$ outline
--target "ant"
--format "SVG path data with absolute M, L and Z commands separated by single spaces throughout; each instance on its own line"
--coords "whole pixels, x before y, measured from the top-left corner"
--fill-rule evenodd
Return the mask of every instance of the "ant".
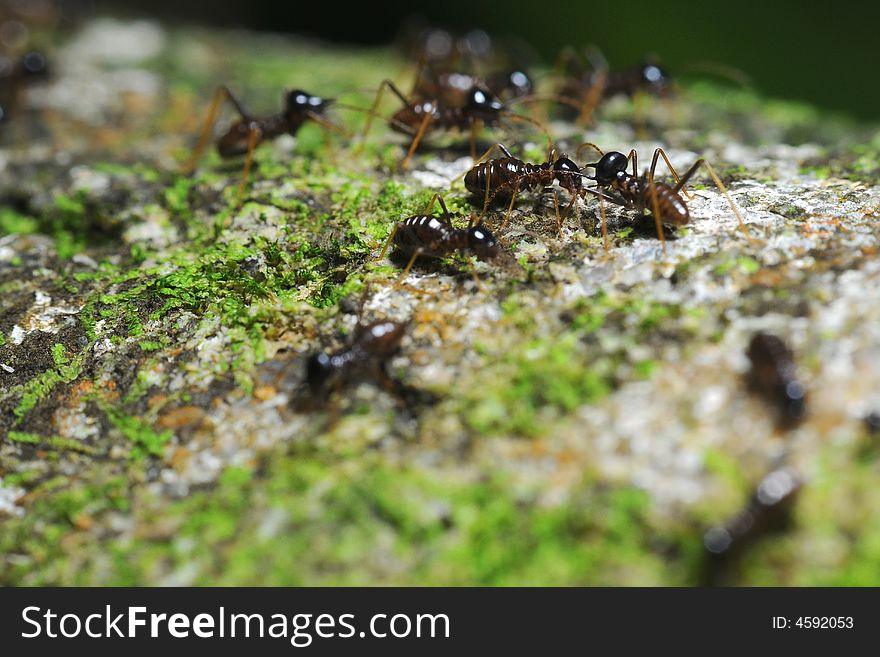
M 776 407 L 780 425 L 784 428 L 792 428 L 802 420 L 806 413 L 806 388 L 797 378 L 792 352 L 782 339 L 775 335 L 759 332 L 752 337 L 746 352 L 751 364 L 751 368 L 746 377 L 748 388 L 763 397 Z
M 404 106 L 394 114 L 389 123 L 393 130 L 411 136 L 413 140 L 400 167 L 406 168 L 423 137 L 429 130 L 470 129 L 471 135 L 471 154 L 475 157 L 477 133 L 481 124 L 491 127 L 498 126 L 503 116 L 530 123 L 538 127 L 550 142 L 550 138 L 545 128 L 535 120 L 512 112 L 493 94 L 483 86 L 475 85 L 468 89 L 465 95 L 467 101 L 461 106 L 447 105 L 437 98 L 408 100 L 400 91 L 391 80 L 384 79 L 379 87 L 362 134 L 362 139 L 365 139 L 371 125 L 384 90 L 389 88 Z
M 0 54 L 0 124 L 10 120 L 14 110 L 19 105 L 21 89 L 31 82 L 46 79 L 48 75 L 48 66 L 46 58 L 40 51 L 32 50 L 18 57 Z
M 204 124 L 197 144 L 190 159 L 183 167 L 183 174 L 188 175 L 194 170 L 205 149 L 222 103 L 227 100 L 231 103 L 240 117 L 217 141 L 217 151 L 223 159 L 246 155 L 245 167 L 238 191 L 239 202 L 242 197 L 252 163 L 254 149 L 260 144 L 286 134 L 294 136 L 306 121 L 312 121 L 327 129 L 346 134 L 345 130 L 328 120 L 324 112 L 335 100 L 320 97 L 301 90 L 287 90 L 284 95 L 284 107 L 281 112 L 265 117 L 257 117 L 248 112 L 239 101 L 224 84 L 215 90 L 208 115 Z
M 498 254 L 497 240 L 489 230 L 474 222 L 472 217 L 466 229 L 457 229 L 453 227 L 445 202 L 440 194 L 434 194 L 424 213 L 405 218 L 396 224 L 379 257 L 383 259 L 391 243 L 405 255 L 411 255 L 408 263 L 394 286 L 399 286 L 409 273 L 416 259 L 421 256 L 439 258 L 457 251 L 471 251 L 481 260 L 495 258 Z M 428 213 L 438 199 L 443 211 L 443 217 L 438 217 Z M 479 287 L 479 281 L 473 268 L 471 273 Z
M 583 175 L 587 178 L 596 181 L 595 188 L 581 187 L 582 191 L 600 197 L 600 210 L 605 251 L 608 252 L 608 237 L 604 200 L 631 210 L 637 210 L 641 216 L 648 209 L 655 219 L 658 236 L 666 253 L 665 239 L 662 228 L 663 223 L 679 226 L 689 223 L 689 211 L 682 193 L 691 198 L 683 188 L 701 165 L 705 167 L 716 185 L 726 198 L 747 238 L 751 239 L 740 211 L 712 167 L 704 158 L 700 158 L 680 177 L 662 148 L 655 149 L 650 168 L 639 177 L 638 173 L 637 154 L 633 148 L 628 155 L 615 151 L 604 153 L 595 144 L 585 143 L 578 148 L 578 154 L 585 147 L 591 147 L 598 151 L 602 157 L 597 162 L 585 165 L 582 169 L 595 168 L 595 176 Z M 658 159 L 661 155 L 677 183 L 673 186 L 661 182 L 655 182 L 654 177 Z M 632 175 L 627 172 L 627 163 L 632 159 Z M 600 188 L 617 192 L 612 194 Z
M 386 361 L 398 351 L 408 324 L 389 320 L 377 320 L 365 325 L 360 324 L 360 319 L 351 345 L 329 353 L 321 352 L 309 357 L 306 367 L 306 381 L 313 395 L 327 394 L 329 387 L 341 388 L 344 384 L 365 376 L 372 376 L 378 379 L 387 390 L 394 390 L 393 382 L 385 369 Z
M 522 69 L 513 69 L 496 72 L 484 78 L 454 70 L 438 69 L 426 64 L 419 68 L 411 94 L 415 98 L 435 98 L 441 104 L 451 107 L 460 107 L 467 104 L 469 92 L 475 87 L 482 87 L 499 99 L 524 99 L 532 94 L 534 87 L 531 77 Z
M 565 80 L 559 91 L 560 96 L 574 100 L 581 106 L 577 122 L 589 122 L 595 107 L 600 101 L 620 94 L 632 98 L 638 93 L 645 93 L 659 97 L 668 97 L 673 87 L 673 80 L 665 69 L 661 67 L 655 57 L 648 55 L 637 65 L 631 68 L 619 71 L 610 71 L 608 63 L 598 49 L 592 48 L 585 50 L 584 55 L 590 66 L 585 67 L 577 52 L 570 48 L 562 50 L 557 61 L 557 69 L 564 68 L 567 73 Z
M 472 194 L 484 196 L 483 214 L 494 199 L 511 199 L 501 230 L 508 224 L 514 202 L 520 191 L 530 191 L 539 187 L 549 187 L 556 181 L 571 194 L 571 200 L 561 217 L 559 211 L 558 196 L 553 192 L 557 218 L 557 228 L 560 233 L 563 218 L 567 217 L 581 191 L 581 183 L 584 176 L 578 166 L 564 154 L 557 156 L 555 149 L 551 149 L 547 161 L 539 164 L 525 162 L 513 157 L 508 149 L 502 144 L 496 143 L 486 151 L 480 160 L 484 158 L 496 147 L 503 152 L 504 157 L 478 163 L 465 174 L 464 179 L 465 186 Z
M 790 524 L 793 507 L 802 486 L 801 478 L 793 468 L 787 466 L 772 470 L 758 484 L 745 508 L 738 514 L 723 524 L 709 529 L 704 535 L 703 542 L 709 559 L 705 562 L 706 568 L 704 576 L 708 584 L 717 583 L 733 558 L 741 553 L 751 544 L 761 537 L 777 531 L 783 530 Z

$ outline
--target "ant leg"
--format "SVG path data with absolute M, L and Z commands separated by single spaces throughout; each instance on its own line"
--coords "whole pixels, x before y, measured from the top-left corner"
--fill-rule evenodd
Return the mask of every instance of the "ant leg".
M 569 215 L 574 207 L 576 201 L 579 195 L 570 193 L 572 198 L 562 215 L 562 219 L 563 221 L 568 218 Z
M 712 178 L 715 184 L 725 197 L 734 213 L 738 221 L 739 227 L 749 241 L 754 241 L 748 229 L 745 221 L 740 211 L 730 195 L 727 189 L 707 160 L 701 158 L 682 176 L 681 180 L 674 189 L 677 192 L 687 181 L 693 174 L 696 169 L 700 164 L 704 165 Z
M 575 121 L 577 125 L 585 126 L 593 123 L 593 112 L 601 100 L 606 87 L 608 72 L 606 67 L 597 71 L 595 79 L 591 83 L 584 96 L 580 113 Z
M 370 128 L 378 106 L 381 100 L 384 91 L 387 87 L 400 99 L 404 106 L 408 106 L 410 103 L 394 84 L 390 79 L 384 79 L 379 86 L 375 97 L 373 103 L 368 111 L 368 118 L 361 134 L 361 143 L 365 141 Z
M 531 124 L 540 130 L 547 140 L 548 148 L 548 152 L 552 147 L 553 141 L 551 136 L 544 125 L 536 120 L 529 117 L 514 113 L 506 110 L 505 114 L 511 118 L 511 119 L 529 123 Z
M 401 222 L 396 223 L 379 256 L 380 260 L 384 258 L 389 248 L 401 227 Z
M 628 154 L 627 159 L 630 160 L 631 158 L 633 174 L 634 179 L 638 177 L 638 157 L 637 153 L 635 149 L 631 149 L 630 153 Z M 651 172 L 652 177 L 655 169 L 654 168 L 652 166 Z
M 253 153 L 260 136 L 260 132 L 259 128 L 253 126 L 249 128 L 246 159 L 241 181 L 238 188 L 236 207 L 240 207 L 242 203 L 246 186 L 253 160 Z
M 441 194 L 437 191 L 432 197 L 424 212 L 425 215 L 429 215 L 433 207 L 435 202 L 439 202 L 443 211 L 444 218 L 447 223 L 451 223 L 451 219 L 444 200 Z
M 684 185 L 686 181 L 682 182 L 682 179 L 673 166 L 665 152 L 662 148 L 656 148 L 652 159 L 651 170 L 653 176 L 658 160 L 658 156 L 662 156 L 668 168 L 677 184 L 675 188 L 676 192 L 681 191 L 685 196 L 687 200 L 691 200 L 695 197 L 686 191 Z
M 559 51 L 557 57 L 550 75 L 557 77 L 564 77 L 564 72 L 567 70 L 571 70 L 573 64 L 579 65 L 582 69 L 582 64 L 578 60 L 578 55 L 576 50 L 572 46 L 568 46 Z
M 664 259 L 667 255 L 665 238 L 662 227 L 662 221 L 659 200 L 654 182 L 653 171 L 649 171 L 648 178 L 648 192 L 650 196 L 651 204 L 658 236 L 661 242 Z
M 404 169 L 408 168 L 409 162 L 414 154 L 420 142 L 433 118 L 432 114 L 426 112 L 424 117 L 412 141 L 407 154 L 401 164 L 401 168 Z
M 191 174 L 195 169 L 208 143 L 221 106 L 224 100 L 229 100 L 234 106 L 242 118 L 247 118 L 247 114 L 237 100 L 225 85 L 220 85 L 215 89 L 207 117 L 202 127 L 197 144 L 188 160 L 181 169 L 181 173 L 185 175 Z
M 604 153 L 601 148 L 600 148 L 595 144 L 591 142 L 585 142 L 580 145 L 576 151 L 575 156 L 578 159 L 580 159 L 582 150 L 586 147 L 590 147 L 595 150 L 599 153 L 600 157 L 604 155 Z
M 410 90 L 410 96 L 414 97 L 416 94 L 424 72 L 429 71 L 432 76 L 436 74 L 431 69 L 427 56 L 425 54 L 419 58 L 417 67 L 413 81 L 413 84 Z
M 557 222 L 557 231 L 560 239 L 563 237 L 561 228 L 562 222 L 559 210 L 558 194 L 555 190 L 553 196 L 554 200 L 554 204 Z
M 345 138 L 350 138 L 351 136 L 344 128 L 315 112 L 306 112 L 307 117 L 327 130 L 335 131 Z
M 504 230 L 508 224 L 510 220 L 512 213 L 512 209 L 515 201 L 518 195 L 520 184 L 521 183 L 517 182 L 513 189 L 510 202 L 508 208 L 504 221 L 499 229 L 500 230 Z M 488 184 L 487 189 L 488 191 Z M 485 213 L 485 207 L 484 210 Z
M 478 120 L 476 120 L 471 122 L 470 139 L 471 159 L 476 159 L 476 148 L 477 136 L 482 123 Z
M 600 206 L 600 214 L 604 248 L 606 259 L 609 255 L 609 240 L 607 226 L 607 222 L 605 206 L 605 200 L 604 196 L 599 196 Z
M 394 287 L 399 288 L 408 275 L 411 270 L 416 259 L 423 253 L 423 247 L 419 247 L 414 250 L 412 255 L 408 263 L 400 275 L 395 283 Z
M 484 292 L 485 289 L 480 280 L 477 273 L 475 265 L 473 260 L 469 260 L 469 266 L 471 274 L 479 291 Z

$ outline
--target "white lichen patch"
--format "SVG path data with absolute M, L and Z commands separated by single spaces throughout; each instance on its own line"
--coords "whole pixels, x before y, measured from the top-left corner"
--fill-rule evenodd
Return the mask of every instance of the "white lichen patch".
M 0 485 L 0 515 L 4 514 L 19 517 L 24 516 L 24 508 L 17 505 L 17 501 L 27 492 L 23 489 L 15 486 L 6 486 Z

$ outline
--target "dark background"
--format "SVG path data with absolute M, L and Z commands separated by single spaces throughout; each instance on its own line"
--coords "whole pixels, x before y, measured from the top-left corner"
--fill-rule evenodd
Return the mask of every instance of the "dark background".
M 806 101 L 864 119 L 880 119 L 880 1 L 837 2 L 745 0 L 724 3 L 695 0 L 672 2 L 586 0 L 565 2 L 549 0 L 433 0 L 419 3 L 396 0 L 347 4 L 330 0 L 118 0 L 97 2 L 98 9 L 116 14 L 158 17 L 178 24 L 199 23 L 304 34 L 332 41 L 374 45 L 389 43 L 399 35 L 404 21 L 418 15 L 431 24 L 461 31 L 481 27 L 492 35 L 515 37 L 531 44 L 546 63 L 552 63 L 558 50 L 565 45 L 597 44 L 614 69 L 636 64 L 646 52 L 654 52 L 672 73 L 701 62 L 712 61 L 740 69 L 768 96 Z

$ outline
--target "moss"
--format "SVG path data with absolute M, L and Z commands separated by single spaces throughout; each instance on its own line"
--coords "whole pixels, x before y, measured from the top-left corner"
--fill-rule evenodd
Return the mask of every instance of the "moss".
M 26 415 L 60 383 L 70 383 L 77 379 L 80 375 L 87 350 L 82 351 L 71 361 L 65 356 L 63 345 L 54 345 L 52 354 L 56 364 L 56 368 L 44 372 L 30 381 L 9 391 L 10 396 L 19 397 L 19 401 L 13 412 L 16 418 L 16 423 L 21 422 Z
M 105 405 L 103 409 L 110 423 L 127 439 L 133 444 L 130 454 L 130 459 L 139 460 L 146 456 L 162 456 L 166 445 L 171 439 L 173 435 L 170 430 L 158 432 L 153 429 L 148 422 L 140 418 L 126 415 L 119 410 Z
M 173 541 L 162 534 L 142 536 L 135 541 L 111 538 L 99 549 L 89 531 L 78 527 L 84 519 L 128 504 L 121 481 L 112 481 L 100 487 L 67 489 L 39 502 L 0 539 L 3 551 L 45 545 L 34 558 L 54 566 L 36 571 L 20 567 L 5 570 L 1 583 L 66 583 L 86 581 L 131 585 L 150 581 L 157 567 L 170 572 L 184 566 L 195 574 L 195 584 L 404 584 L 427 580 L 436 584 L 553 585 L 625 583 L 684 584 L 694 579 L 693 539 L 684 539 L 678 530 L 662 533 L 652 518 L 649 496 L 635 489 L 598 487 L 587 479 L 568 503 L 546 507 L 528 490 L 517 493 L 507 480 L 496 476 L 480 482 L 440 477 L 428 470 L 393 467 L 372 458 L 341 471 L 321 456 L 305 452 L 294 458 L 276 460 L 257 478 L 249 468 L 227 468 L 212 491 L 195 492 L 161 513 Z M 136 509 L 141 522 L 153 523 L 158 506 Z M 39 543 L 47 526 L 54 529 L 52 543 Z M 408 569 L 387 568 L 389 553 Z
M 105 162 L 106 154 L 89 155 L 110 186 L 80 191 L 52 163 L 22 175 L 14 158 L 8 171 L 47 192 L 22 191 L 0 214 L 0 231 L 53 236 L 61 260 L 37 247 L 0 264 L 0 293 L 12 323 L 31 308 L 33 284 L 66 306 L 82 306 L 75 338 L 49 337 L 25 383 L 0 393 L 0 405 L 17 421 L 0 457 L 4 485 L 25 487 L 25 518 L 3 518 L 0 534 L 0 584 L 157 584 L 191 576 L 196 584 L 696 584 L 703 566 L 701 532 L 744 504 L 752 486 L 740 455 L 707 451 L 703 469 L 715 492 L 675 514 L 658 516 L 648 494 L 587 471 L 584 481 L 561 485 L 543 470 L 545 449 L 560 431 L 576 428 L 577 410 L 629 382 L 649 380 L 675 359 L 722 342 L 729 320 L 724 306 L 666 302 L 705 273 L 742 291 L 733 306 L 740 314 L 799 313 L 796 307 L 810 292 L 781 265 L 763 273 L 755 251 L 743 245 L 677 262 L 667 288 L 660 262 L 647 283 L 612 259 L 613 276 L 596 284 L 605 290 L 568 306 L 572 288 L 545 265 L 577 266 L 601 256 L 601 236 L 588 226 L 563 242 L 546 230 L 547 204 L 517 205 L 524 233 L 509 231 L 519 266 L 491 262 L 480 293 L 454 281 L 434 297 L 399 300 L 395 292 L 375 316 L 414 310 L 412 329 L 391 368 L 423 367 L 437 403 L 425 403 L 421 391 L 404 390 L 405 403 L 364 389 L 345 393 L 337 426 L 325 409 L 302 411 L 277 403 L 276 393 L 296 397 L 301 358 L 345 323 L 333 307 L 370 285 L 385 291 L 401 267 L 375 258 L 400 218 L 422 212 L 433 194 L 398 168 L 406 143 L 377 127 L 357 152 L 343 139 L 307 124 L 292 143 L 260 146 L 241 207 L 236 196 L 243 162 L 223 162 L 211 148 L 193 177 L 176 175 L 155 152 L 183 151 L 195 138 L 216 70 L 185 58 L 181 35 L 170 34 L 172 47 L 155 64 L 169 91 L 163 108 L 117 146 L 133 163 Z M 699 151 L 725 142 L 752 145 L 808 140 L 826 147 L 803 171 L 876 183 L 879 133 L 792 103 L 768 103 L 752 91 L 695 84 L 643 120 L 628 103 L 617 103 L 618 133 L 682 141 L 669 146 Z M 797 507 L 793 534 L 761 540 L 737 567 L 733 583 L 864 583 L 878 580 L 873 453 L 842 451 L 821 464 L 821 476 Z M 341 53 L 271 41 L 256 48 L 236 35 L 223 43 L 224 73 L 249 108 L 276 112 L 287 84 L 333 93 L 376 84 L 376 72 L 401 64 L 389 51 Z M 160 470 L 186 460 L 192 434 L 159 429 L 159 414 L 182 403 L 222 414 L 239 402 L 248 420 L 264 406 L 304 428 L 290 442 L 264 448 L 261 435 L 252 460 L 176 500 L 155 485 Z M 55 410 L 67 403 L 97 420 L 98 435 L 83 442 L 54 435 Z M 445 198 L 455 223 L 462 226 L 473 207 L 459 184 Z M 630 247 L 653 234 L 653 224 L 615 230 L 612 247 Z M 442 147 L 459 139 L 438 138 L 417 154 L 413 164 L 454 157 Z M 727 182 L 757 178 L 743 162 L 718 162 L 718 170 Z M 210 454 L 221 431 L 204 424 L 195 433 L 198 449 Z M 331 117 L 352 133 L 364 115 L 337 108 Z M 433 358 L 455 374 L 451 385 L 431 378 Z M 802 213 L 788 201 L 768 210 L 797 221 Z M 764 273 L 786 273 L 785 285 L 751 284 Z M 373 95 L 353 90 L 340 101 L 368 106 Z M 1 363 L 22 349 L 0 335 Z M 810 546 L 834 544 L 836 559 L 823 561 Z M 512 466 L 496 453 L 533 454 Z M 544 160 L 540 144 L 522 151 L 527 159 Z M 452 258 L 438 265 L 445 282 Z M 473 330 L 473 311 L 488 311 Z M 99 263 L 71 260 L 80 251 Z M 455 308 L 452 318 L 432 308 Z M 431 468 L 418 467 L 429 451 Z

